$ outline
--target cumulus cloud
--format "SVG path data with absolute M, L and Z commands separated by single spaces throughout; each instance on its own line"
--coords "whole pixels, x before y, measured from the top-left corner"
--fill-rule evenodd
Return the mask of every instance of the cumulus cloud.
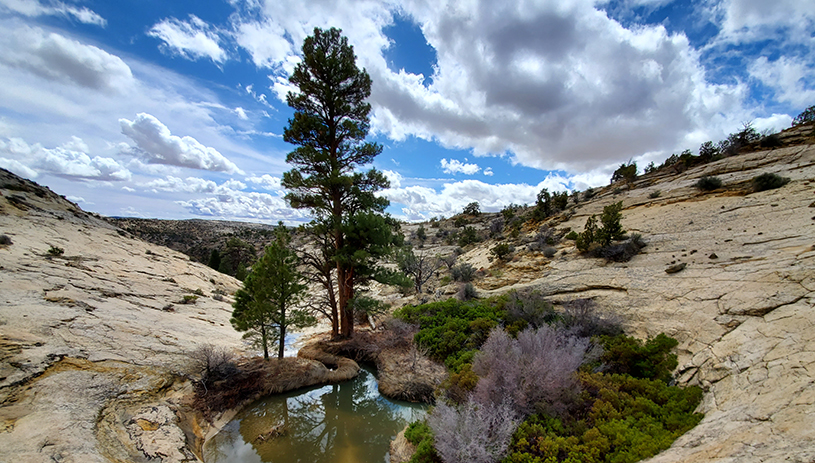
M 243 8 L 236 16 L 237 43 L 250 53 L 256 66 L 270 69 L 271 89 L 282 101 L 290 87 L 285 78 L 297 59 L 297 47 L 314 26 L 335 25 L 342 28 L 373 80 L 371 101 L 374 108 L 372 123 L 374 130 L 398 141 L 414 135 L 452 148 L 471 149 L 475 155 L 509 155 L 513 162 L 545 170 L 585 171 L 647 152 L 671 151 L 687 143 L 686 134 L 695 132 L 700 139 L 718 138 L 745 116 L 741 106 L 745 88 L 741 85 L 709 85 L 698 53 L 683 34 L 669 33 L 662 25 L 642 25 L 626 28 L 606 15 L 593 0 L 526 2 L 453 1 L 392 3 L 366 0 L 315 5 L 310 2 L 279 0 L 235 3 Z M 391 44 L 383 32 L 396 12 L 415 20 L 438 57 L 429 86 L 421 75 L 389 69 L 382 52 Z M 716 120 L 718 114 L 736 114 L 733 120 Z M 641 0 L 637 4 L 657 6 L 666 2 Z
M 172 176 L 168 176 L 163 179 L 158 179 L 145 183 L 143 187 L 157 192 L 159 191 L 172 192 L 222 194 L 230 194 L 237 190 L 242 190 L 246 188 L 246 184 L 236 180 L 231 179 L 219 185 L 215 182 L 211 180 L 194 177 L 188 177 L 184 179 Z
M 11 34 L 0 35 L 0 46 L 4 51 L 0 55 L 0 61 L 15 68 L 22 69 L 48 80 L 74 84 L 91 89 L 112 92 L 118 92 L 132 87 L 135 82 L 129 66 L 120 58 L 92 45 L 87 45 L 53 32 L 48 32 L 36 27 L 19 27 Z
M 185 208 L 192 214 L 202 216 L 229 218 L 239 218 L 272 221 L 278 220 L 303 222 L 308 219 L 307 213 L 289 208 L 284 199 L 280 197 L 266 193 L 233 191 L 222 195 L 184 201 L 177 201 L 177 203 Z
M 492 168 L 486 168 L 485 170 L 484 168 L 483 174 L 486 176 L 493 176 L 494 174 Z
M 208 58 L 217 63 L 223 63 L 227 57 L 227 53 L 220 45 L 220 39 L 218 30 L 194 15 L 190 15 L 188 22 L 173 18 L 165 19 L 155 25 L 148 31 L 148 35 L 164 42 L 164 48 L 172 53 L 194 60 L 201 58 Z
M 70 5 L 57 1 L 50 1 L 47 5 L 37 0 L 0 0 L 0 11 L 4 10 L 30 17 L 35 17 L 44 15 L 69 17 L 86 24 L 91 24 L 103 27 L 106 25 L 106 20 L 96 13 L 86 7 L 78 7 Z
M 246 181 L 257 184 L 261 185 L 262 188 L 272 191 L 282 191 L 281 179 L 279 177 L 275 177 L 268 174 L 265 174 L 259 177 L 257 176 L 247 177 Z
M 721 29 L 719 38 L 731 42 L 737 42 L 766 40 L 782 32 L 792 40 L 811 41 L 811 32 L 815 26 L 815 3 L 811 2 L 795 0 L 778 0 L 771 2 L 763 0 L 726 0 L 714 5 L 712 9 L 721 25 Z
M 551 191 L 568 191 L 573 183 L 569 178 L 552 174 L 536 185 L 522 184 L 489 184 L 478 180 L 470 179 L 443 184 L 439 190 L 426 186 L 416 185 L 393 187 L 383 191 L 382 195 L 394 203 L 403 205 L 402 211 L 404 220 L 425 220 L 437 216 L 451 216 L 461 212 L 468 203 L 478 201 L 482 211 L 495 212 L 510 204 L 533 204 L 542 188 L 547 188 Z
M 476 164 L 468 163 L 462 163 L 461 161 L 453 159 L 448 160 L 444 158 L 439 162 L 444 172 L 450 174 L 462 173 L 468 175 L 473 175 L 482 169 Z
M 6 167 L 27 177 L 32 178 L 37 177 L 36 173 L 46 173 L 58 176 L 84 180 L 123 181 L 130 180 L 132 175 L 130 171 L 112 158 L 96 156 L 92 157 L 86 153 L 88 147 L 81 139 L 74 137 L 72 140 L 56 148 L 46 148 L 38 143 L 31 145 L 19 138 L 0 139 L 0 162 Z
M 123 119 L 119 120 L 122 132 L 136 143 L 137 148 L 132 152 L 149 163 L 161 164 L 205 170 L 243 174 L 241 170 L 214 148 L 205 146 L 190 136 L 179 137 L 171 134 L 171 130 L 153 116 L 145 113 L 139 113 L 134 121 Z
M 815 66 L 811 63 L 799 58 L 782 56 L 772 62 L 766 57 L 762 56 L 751 63 L 748 69 L 750 75 L 766 86 L 774 90 L 778 100 L 788 102 L 798 107 L 805 107 L 815 101 Z

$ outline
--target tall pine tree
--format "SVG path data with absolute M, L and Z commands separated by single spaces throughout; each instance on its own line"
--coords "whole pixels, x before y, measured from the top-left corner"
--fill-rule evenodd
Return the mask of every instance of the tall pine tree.
M 355 287 L 375 273 L 374 260 L 389 249 L 396 237 L 393 233 L 394 222 L 381 216 L 389 202 L 374 193 L 390 186 L 383 173 L 373 169 L 363 173 L 356 170 L 368 164 L 383 150 L 379 144 L 364 141 L 369 129 L 370 104 L 365 101 L 371 93 L 371 80 L 366 71 L 357 67 L 353 48 L 337 29 L 322 30 L 315 27 L 314 35 L 306 38 L 302 50 L 303 57 L 288 80 L 299 89 L 287 95 L 287 102 L 295 111 L 284 133 L 284 140 L 297 146 L 286 158 L 294 168 L 283 175 L 282 183 L 290 192 L 285 196 L 291 207 L 310 209 L 315 216 L 314 223 L 329 239 L 334 252 L 328 253 L 336 265 L 338 292 L 336 301 L 341 335 L 347 337 L 353 335 L 354 319 L 352 299 L 355 295 Z M 376 236 L 377 242 L 367 242 L 354 239 L 366 235 Z

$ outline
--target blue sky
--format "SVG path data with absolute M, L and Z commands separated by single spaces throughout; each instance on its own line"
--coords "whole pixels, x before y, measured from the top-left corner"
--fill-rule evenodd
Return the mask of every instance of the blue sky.
M 511 203 L 533 203 L 539 189 L 571 190 L 606 184 L 614 168 L 633 158 L 641 167 L 709 140 L 718 141 L 750 120 L 759 130 L 787 128 L 793 117 L 815 102 L 815 2 L 747 0 L 685 2 L 666 0 L 419 1 L 339 0 L 213 0 L 190 1 L 0 0 L 0 155 L 0 166 L 43 184 L 79 203 L 84 209 L 112 216 L 228 219 L 295 223 L 309 220 L 306 212 L 289 209 L 279 183 L 290 147 L 280 137 L 292 112 L 285 104 L 289 74 L 298 61 L 302 40 L 316 28 L 341 27 L 373 81 L 371 138 L 385 148 L 373 164 L 392 180 L 390 213 L 407 221 L 455 214 L 471 201 L 479 201 L 483 210 L 496 211 Z

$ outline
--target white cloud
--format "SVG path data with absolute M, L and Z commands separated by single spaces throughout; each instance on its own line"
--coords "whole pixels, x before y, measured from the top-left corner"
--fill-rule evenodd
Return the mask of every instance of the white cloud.
M 815 102 L 815 83 L 813 79 L 815 75 L 815 65 L 811 62 L 807 62 L 799 58 L 782 56 L 773 61 L 769 61 L 766 57 L 762 56 L 750 64 L 748 68 L 750 75 L 775 91 L 777 100 L 789 102 L 797 107 L 805 107 Z
M 168 18 L 154 25 L 147 34 L 152 37 L 162 40 L 166 49 L 185 58 L 195 60 L 201 58 L 208 58 L 217 64 L 226 61 L 227 54 L 220 45 L 220 39 L 217 29 L 202 20 L 194 15 L 190 15 L 189 21 L 182 21 L 175 18 Z
M 515 0 L 497 4 L 488 0 L 392 3 L 368 0 L 322 3 L 294 0 L 240 2 L 235 24 L 238 44 L 249 52 L 257 66 L 271 69 L 271 90 L 282 100 L 291 88 L 285 77 L 297 59 L 297 47 L 314 26 L 334 25 L 342 29 L 358 56 L 358 64 L 372 75 L 373 130 L 398 141 L 412 135 L 458 149 L 472 149 L 475 155 L 506 155 L 522 165 L 548 170 L 585 171 L 646 152 L 670 152 L 686 144 L 688 132 L 704 139 L 717 139 L 749 116 L 742 108 L 744 85 L 710 85 L 698 55 L 684 35 L 670 33 L 661 25 L 639 26 L 627 29 L 598 9 L 594 0 L 526 2 Z M 382 31 L 396 12 L 414 19 L 438 55 L 432 83 L 426 86 L 422 76 L 389 69 L 382 52 L 391 44 Z M 666 1 L 636 1 L 640 4 L 663 5 Z
M 439 162 L 444 172 L 450 174 L 462 173 L 468 175 L 472 175 L 480 171 L 481 169 L 477 164 L 467 163 L 462 163 L 461 161 L 453 159 L 448 160 L 444 158 Z
M 483 174 L 486 176 L 493 176 L 494 174 L 492 168 L 486 168 L 485 170 L 484 168 Z
M 243 173 L 237 166 L 222 155 L 214 148 L 205 146 L 190 136 L 179 137 L 171 134 L 170 129 L 153 116 L 145 113 L 139 113 L 134 121 L 119 119 L 122 133 L 132 139 L 138 147 L 133 153 L 143 158 L 150 163 L 163 164 L 198 169 L 231 173 Z
M 241 107 L 238 107 L 234 109 L 234 111 L 240 119 L 244 120 L 248 120 L 248 117 L 245 110 Z
M 246 181 L 257 184 L 261 185 L 265 189 L 272 191 L 282 191 L 281 179 L 279 177 L 275 177 L 268 174 L 265 174 L 259 177 L 255 176 L 245 178 Z
M 88 147 L 81 139 L 74 137 L 71 141 L 55 148 L 46 148 L 38 143 L 31 145 L 19 138 L 0 139 L 0 154 L 4 155 L 2 162 L 12 170 L 19 171 L 22 175 L 30 177 L 32 171 L 39 173 L 43 172 L 58 176 L 85 180 L 122 181 L 130 180 L 132 174 L 129 170 L 111 158 L 97 156 L 91 157 L 85 151 Z
M 790 0 L 778 0 L 770 2 L 763 0 L 726 0 L 713 6 L 713 13 L 719 16 L 719 21 L 721 25 L 720 39 L 735 42 L 766 40 L 782 32 L 787 37 L 792 40 L 812 41 L 811 33 L 815 24 L 815 3 L 810 1 Z
M 21 162 L 15 159 L 0 157 L 0 167 L 4 168 L 16 174 L 21 177 L 29 179 L 34 179 L 38 177 L 38 172 L 37 172 Z
M 79 8 L 57 1 L 52 1 L 45 5 L 38 0 L 0 0 L 0 11 L 6 10 L 18 14 L 31 17 L 43 16 L 44 15 L 70 17 L 83 23 L 97 25 L 103 27 L 106 25 L 106 20 L 96 13 L 86 7 Z
M 399 173 L 395 171 L 386 169 L 382 171 L 383 175 L 387 178 L 390 183 L 390 188 L 395 189 L 400 187 L 403 179 L 403 176 Z
M 283 198 L 267 193 L 232 191 L 216 196 L 175 202 L 195 215 L 225 218 L 235 218 L 271 221 L 281 220 L 288 221 L 307 221 L 308 215 L 303 211 L 292 209 L 288 206 Z
M 135 81 L 128 65 L 121 59 L 95 46 L 84 44 L 56 33 L 49 33 L 39 28 L 19 27 L 11 34 L 0 35 L 0 49 L 4 50 L 0 55 L 0 61 L 12 67 L 30 72 L 48 80 L 74 84 L 91 89 L 112 92 L 121 92 L 132 87 Z

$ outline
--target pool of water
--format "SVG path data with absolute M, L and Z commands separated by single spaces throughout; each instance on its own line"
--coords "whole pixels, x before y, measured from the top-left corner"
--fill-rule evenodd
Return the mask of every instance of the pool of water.
M 204 448 L 205 463 L 228 462 L 242 463 L 275 462 L 331 463 L 389 462 L 389 443 L 406 424 L 425 417 L 425 405 L 388 400 L 379 394 L 375 377 L 370 370 L 363 368 L 357 378 L 343 383 L 296 391 L 260 399 L 243 410 L 215 436 L 207 442 Z

